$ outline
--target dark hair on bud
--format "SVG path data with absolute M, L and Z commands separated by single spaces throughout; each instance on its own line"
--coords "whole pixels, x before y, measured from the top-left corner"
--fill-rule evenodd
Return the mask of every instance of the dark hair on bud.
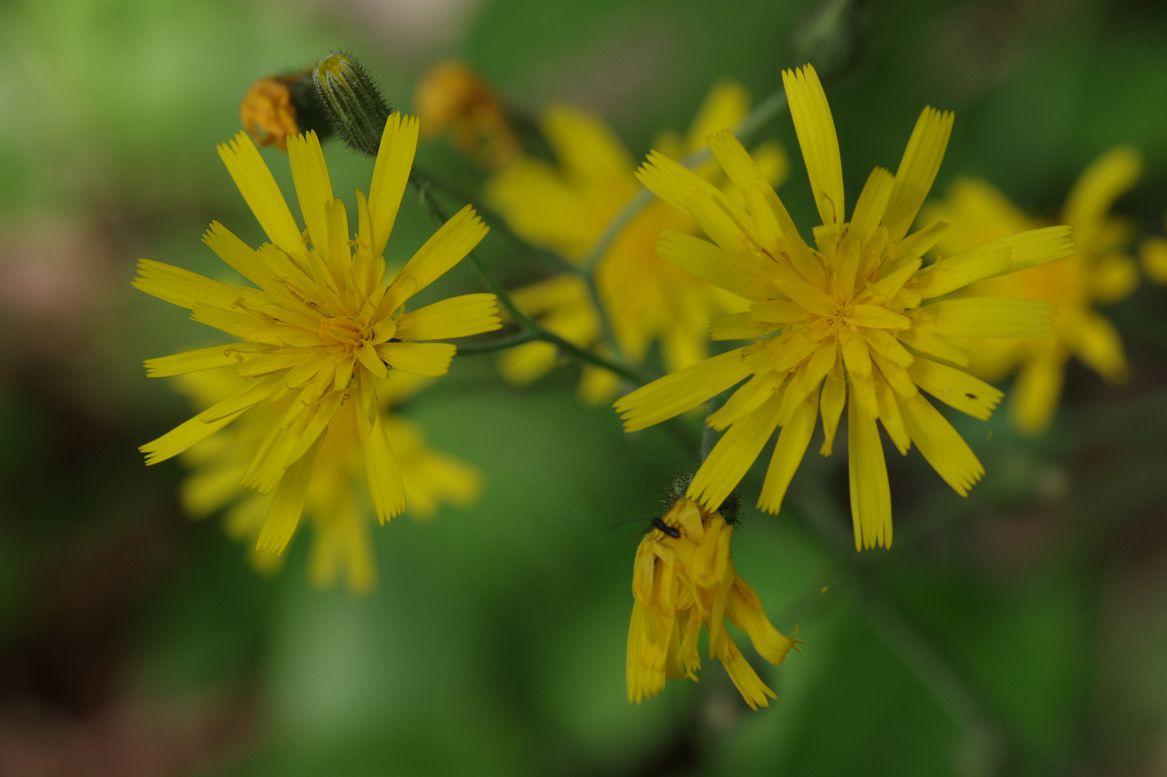
M 726 498 L 718 509 L 719 512 L 727 524 L 733 527 L 737 527 L 741 520 L 741 498 L 739 492 L 734 489 Z
M 673 479 L 668 487 L 662 500 L 665 510 L 669 509 L 675 502 L 686 497 L 686 493 L 695 473 L 691 472 L 683 472 Z M 739 492 L 734 489 L 714 512 L 718 512 L 728 525 L 736 527 L 741 521 L 741 500 Z

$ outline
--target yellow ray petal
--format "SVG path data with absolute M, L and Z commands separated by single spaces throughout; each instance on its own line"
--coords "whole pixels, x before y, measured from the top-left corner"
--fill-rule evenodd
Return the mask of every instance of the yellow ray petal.
M 633 167 L 632 159 L 616 135 L 598 119 L 580 111 L 564 106 L 556 106 L 546 112 L 542 125 L 545 136 L 557 159 L 571 176 L 588 180 L 609 181 L 627 179 Z
M 615 402 L 614 406 L 623 419 L 626 431 L 638 431 L 685 412 L 740 382 L 753 372 L 753 351 L 748 347 L 743 347 L 710 358 L 693 366 L 665 376 L 630 393 Z
M 656 245 L 657 254 L 668 262 L 693 275 L 741 297 L 752 300 L 760 300 L 778 295 L 778 290 L 767 281 L 763 265 L 748 258 L 735 256 L 710 242 L 692 235 L 666 229 L 661 234 Z
M 1142 160 L 1138 151 L 1132 147 L 1120 146 L 1111 150 L 1093 162 L 1081 175 L 1068 196 L 1064 213 L 1064 220 L 1075 227 L 1089 230 L 1103 220 L 1116 200 L 1133 186 L 1141 172 Z
M 861 192 L 848 227 L 849 233 L 864 241 L 868 240 L 874 233 L 884 216 L 894 187 L 894 178 L 888 169 L 876 167 L 871 172 Z
M 591 249 L 605 225 L 605 214 L 592 214 L 590 205 L 577 189 L 564 179 L 557 168 L 542 160 L 522 159 L 506 167 L 486 183 L 486 200 L 499 212 L 505 214 L 509 226 L 516 232 L 537 245 L 557 250 L 572 259 L 580 258 Z
M 451 362 L 456 352 L 455 345 L 440 343 L 424 343 L 391 342 L 376 346 L 376 353 L 391 367 L 411 374 L 429 377 L 437 377 L 447 373 Z
M 813 432 L 818 411 L 819 397 L 816 390 L 799 403 L 782 427 L 770 461 L 757 505 L 763 512 L 779 515 L 789 485 L 803 458 Z
M 876 403 L 878 412 L 877 416 L 901 455 L 906 455 L 911 446 L 911 440 L 896 398 L 896 394 L 885 380 L 876 380 L 875 385 Z
M 952 426 L 920 393 L 911 398 L 902 400 L 900 406 L 911 439 L 925 458 L 947 484 L 962 496 L 966 496 L 971 488 L 984 474 L 983 466 L 964 440 Z
M 717 510 L 748 471 L 777 426 L 780 397 L 773 396 L 752 413 L 744 417 L 730 427 L 713 448 L 694 476 L 686 492 L 689 497 L 698 500 L 710 510 Z
M 795 640 L 785 636 L 774 627 L 766 616 L 760 600 L 755 591 L 739 577 L 736 577 L 728 597 L 726 613 L 730 620 L 749 636 L 754 648 L 761 657 L 770 663 L 776 665 L 782 663 L 789 652 L 796 644 Z
M 249 136 L 244 132 L 239 132 L 230 142 L 217 146 L 219 155 L 240 192 L 262 228 L 272 242 L 295 258 L 302 258 L 306 252 L 301 232 L 275 180 Z
M 712 429 L 720 431 L 755 411 L 773 395 L 782 382 L 783 377 L 779 372 L 767 371 L 756 375 L 731 394 L 729 398 L 719 409 L 708 416 L 707 423 Z
M 204 243 L 227 264 L 258 287 L 267 290 L 275 288 L 278 283 L 267 262 L 263 253 L 255 250 L 246 244 L 218 221 L 213 221 L 202 237 Z
M 986 338 L 1045 337 L 1053 334 L 1053 322 L 1054 306 L 1033 300 L 989 297 L 966 297 L 958 299 L 940 301 L 918 308 L 917 323 L 931 328 L 941 336 L 969 338 Z
M 689 201 L 700 192 L 714 198 L 726 198 L 715 186 L 681 163 L 672 160 L 657 150 L 652 150 L 636 172 L 636 178 L 651 192 L 679 210 L 689 210 Z M 739 215 L 744 218 L 747 214 L 738 207 Z
M 775 694 L 761 679 L 757 673 L 746 660 L 732 639 L 727 638 L 721 641 L 722 647 L 717 654 L 731 680 L 748 706 L 754 710 L 767 707 L 770 699 L 777 698 Z
M 708 136 L 720 130 L 735 127 L 745 118 L 749 111 L 749 95 L 745 88 L 737 82 L 726 80 L 713 85 L 697 111 L 690 125 L 685 142 L 688 152 L 694 152 L 706 147 Z
M 926 107 L 922 112 L 915 126 L 895 175 L 894 186 L 882 221 L 892 241 L 897 241 L 907 234 L 932 186 L 944 155 L 952 129 L 954 117 L 952 112 Z
M 274 493 L 256 543 L 256 550 L 273 555 L 282 554 L 299 524 L 311 479 L 319 443 L 314 443 L 309 450 L 296 462 L 285 471 Z
M 236 301 L 245 300 L 262 305 L 264 300 L 254 289 L 233 287 L 198 274 L 175 266 L 149 259 L 140 259 L 138 263 L 138 273 L 131 283 L 134 287 L 152 296 L 180 307 L 192 309 L 198 304 L 207 304 L 222 308 L 234 308 Z
M 326 209 L 333 196 L 328 170 L 316 132 L 310 131 L 308 133 L 289 136 L 287 140 L 287 150 L 294 184 L 303 218 L 313 245 L 319 252 L 328 245 L 327 213 Z
M 269 396 L 281 379 L 281 375 L 266 379 L 252 382 L 234 394 L 220 401 L 163 435 L 141 446 L 139 450 L 146 455 L 146 465 L 157 464 L 179 454 L 228 425 L 243 413 Z
M 378 519 L 382 523 L 400 514 L 405 509 L 405 488 L 398 462 L 384 431 L 379 412 L 371 420 L 364 412 L 357 412 L 358 430 L 363 451 L 368 485 Z
M 841 363 L 837 362 L 828 374 L 824 382 L 821 394 L 820 407 L 824 439 L 819 453 L 824 456 L 832 455 L 834 441 L 842 411 L 846 401 L 846 383 Z
M 418 138 L 418 120 L 414 117 L 393 113 L 389 117 L 384 128 L 373 172 L 368 201 L 372 239 L 372 255 L 382 255 L 393 228 L 415 156 Z
M 168 377 L 215 368 L 234 365 L 240 361 L 241 356 L 236 346 L 218 345 L 145 360 L 144 365 L 149 378 Z
M 814 199 L 823 223 L 828 224 L 842 223 L 845 219 L 845 203 L 839 144 L 826 96 L 814 67 L 808 64 L 798 69 L 781 71 L 792 118 L 806 167 Z
M 1013 387 L 1010 408 L 1010 420 L 1024 434 L 1033 436 L 1041 433 L 1049 426 L 1056 410 L 1064 379 L 1065 355 L 1060 349 L 1049 349 L 1038 357 L 1027 361 L 1021 368 Z
M 1003 393 L 989 384 L 961 370 L 925 359 L 916 359 L 907 369 L 913 380 L 925 391 L 955 409 L 981 420 L 987 420 L 1003 397 Z
M 462 208 L 423 244 L 400 272 L 398 278 L 412 278 L 416 283 L 415 293 L 425 288 L 460 262 L 486 235 L 488 230 L 471 205 Z
M 718 341 L 748 339 L 756 338 L 776 330 L 778 325 L 757 320 L 750 312 L 735 313 L 716 315 L 710 320 L 709 336 L 711 340 Z
M 850 486 L 850 498 L 856 550 L 878 547 L 890 548 L 892 543 L 892 524 L 890 490 L 882 443 L 874 417 L 862 409 L 859 403 L 852 401 L 848 409 L 848 463 Z
M 496 295 L 488 293 L 478 293 L 452 297 L 403 314 L 397 318 L 396 336 L 402 340 L 435 340 L 468 336 L 498 330 L 501 326 Z
M 1119 381 L 1125 378 L 1127 373 L 1127 363 L 1121 339 L 1116 328 L 1104 317 L 1094 311 L 1085 311 L 1077 318 L 1068 338 L 1071 351 L 1084 363 L 1108 380 Z

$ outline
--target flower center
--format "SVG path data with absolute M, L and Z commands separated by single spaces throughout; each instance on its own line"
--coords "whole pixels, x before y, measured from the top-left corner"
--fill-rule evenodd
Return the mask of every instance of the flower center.
M 351 317 L 337 318 L 330 317 L 321 319 L 319 327 L 319 335 L 325 342 L 342 347 L 347 353 L 358 349 L 372 338 L 372 334 L 366 327 Z

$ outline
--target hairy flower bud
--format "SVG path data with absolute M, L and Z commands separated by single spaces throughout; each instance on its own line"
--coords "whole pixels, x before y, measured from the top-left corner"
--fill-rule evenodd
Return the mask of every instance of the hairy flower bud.
M 320 104 L 333 130 L 351 147 L 367 155 L 376 156 L 385 123 L 392 110 L 377 85 L 362 64 L 350 54 L 335 52 L 320 60 L 316 65 L 312 74 Z

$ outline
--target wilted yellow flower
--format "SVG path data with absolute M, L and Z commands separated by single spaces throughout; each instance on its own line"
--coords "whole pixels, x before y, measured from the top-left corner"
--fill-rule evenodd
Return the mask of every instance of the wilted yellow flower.
M 240 117 L 242 125 L 256 140 L 260 145 L 274 145 L 281 150 L 286 150 L 287 137 L 305 131 L 298 123 L 298 117 L 292 94 L 299 76 L 270 76 L 259 79 L 250 86 L 240 105 Z
M 386 521 L 405 509 L 407 490 L 379 408 L 379 386 L 393 369 L 426 377 L 444 375 L 457 349 L 453 344 L 431 342 L 499 329 L 496 297 L 491 294 L 461 295 L 406 312 L 408 301 L 459 262 L 488 232 L 469 205 L 461 210 L 424 243 L 399 272 L 387 276 L 384 254 L 416 152 L 417 120 L 392 113 L 385 125 L 368 198 L 357 192 L 358 229 L 354 240 L 343 203 L 334 199 L 321 147 L 314 133 L 289 137 L 288 153 L 306 232 L 301 230 L 256 147 L 243 132 L 218 152 L 270 242 L 254 250 L 216 221 L 204 235 L 205 244 L 255 286 L 222 283 L 173 266 L 143 258 L 134 286 L 163 300 L 191 310 L 193 319 L 238 338 L 235 342 L 147 360 L 150 377 L 164 377 L 228 366 L 244 380 L 243 388 L 141 448 L 151 465 L 179 454 L 257 408 L 273 410 L 277 416 L 256 448 L 241 483 L 272 497 L 256 544 L 262 551 L 281 553 L 298 525 L 315 469 L 335 465 L 318 455 L 326 439 L 347 423 L 354 425 L 370 495 L 379 520 Z
M 754 160 L 728 130 L 709 138 L 714 157 L 744 195 L 744 206 L 662 153 L 652 152 L 638 174 L 649 189 L 696 220 L 712 241 L 666 230 L 658 244 L 658 252 L 673 263 L 750 301 L 748 312 L 720 316 L 711 324 L 714 340 L 760 338 L 644 386 L 615 402 L 628 431 L 643 429 L 689 410 L 746 380 L 707 421 L 714 430 L 726 430 L 691 482 L 687 494 L 709 508 L 719 505 L 744 476 L 776 430 L 781 427 L 758 503 L 760 509 L 777 514 L 821 412 L 825 440 L 820 452 L 829 456 L 842 412 L 847 407 L 851 503 L 856 547 L 891 546 L 892 534 L 890 488 L 877 419 L 902 454 L 914 443 L 943 479 L 962 496 L 985 472 L 974 452 L 920 390 L 962 412 L 985 420 L 1001 399 L 1000 391 L 962 370 L 978 337 L 1038 337 L 1051 332 L 1051 306 L 1041 302 L 985 297 L 949 298 L 950 294 L 978 280 L 1039 265 L 1070 252 L 1069 228 L 1057 227 L 1024 232 L 924 265 L 923 256 L 949 227 L 940 221 L 908 234 L 938 170 L 951 131 L 953 114 L 926 108 L 918 120 L 896 174 L 879 167 L 871 173 L 847 221 L 839 147 L 827 100 L 813 67 L 783 72 L 783 81 L 822 225 L 814 229 L 814 248 L 804 242 L 787 211 Z
M 626 675 L 629 700 L 638 703 L 661 692 L 667 679 L 682 677 L 695 681 L 701 665 L 698 642 L 702 626 L 708 634 L 708 654 L 721 662 L 746 703 L 753 709 L 766 706 L 775 695 L 749 664 L 726 629 L 727 620 L 747 634 L 759 655 L 771 664 L 780 665 L 796 642 L 777 631 L 767 618 L 756 592 L 737 575 L 729 552 L 734 527 L 720 514 L 684 497 L 673 504 L 665 516 L 656 519 L 637 550 L 633 576 L 633 609 L 629 628 Z
M 422 78 L 415 91 L 414 100 L 423 136 L 432 136 L 448 131 L 454 143 L 470 158 L 490 169 L 498 169 L 514 161 L 520 154 L 520 143 L 507 117 L 507 110 L 501 98 L 467 64 L 457 61 L 443 61 L 431 67 Z
M 618 138 L 596 118 L 565 106 L 549 110 L 541 123 L 543 131 L 559 164 L 526 156 L 487 182 L 487 196 L 517 235 L 581 264 L 617 215 L 640 190 L 631 157 Z M 685 232 L 697 229 L 690 217 L 655 202 L 639 212 L 620 230 L 596 267 L 599 296 L 610 316 L 616 341 L 629 361 L 641 363 L 653 343 L 659 341 L 665 366 L 675 370 L 694 364 L 707 354 L 708 320 L 712 314 L 741 308 L 742 301 L 658 259 L 653 247 L 663 227 Z M 600 322 L 583 278 L 564 275 L 531 284 L 513 294 L 517 305 L 551 331 L 580 346 L 604 352 Z M 736 126 L 748 112 L 748 98 L 741 86 L 724 82 L 711 91 L 684 139 L 669 133 L 659 141 L 674 153 L 683 154 L 704 148 L 705 136 L 718 129 Z M 536 380 L 554 366 L 557 350 L 548 343 L 531 343 L 507 351 L 500 358 L 505 379 L 520 385 Z M 608 400 L 617 391 L 617 378 L 606 370 L 585 367 L 581 393 L 587 402 Z M 759 149 L 759 161 L 768 180 L 776 181 L 785 174 L 786 160 L 780 149 L 770 144 Z M 701 173 L 712 176 L 716 171 L 707 165 Z
M 375 567 L 371 541 L 371 510 L 359 487 L 366 474 L 352 402 L 342 405 L 325 433 L 305 502 L 304 519 L 312 529 L 308 573 L 312 584 L 326 588 L 342 577 L 347 587 L 358 594 L 369 591 L 375 582 Z M 282 558 L 253 549 L 272 499 L 240 485 L 254 454 L 279 418 L 276 407 L 265 405 L 253 410 L 233 425 L 189 449 L 182 457 L 192 468 L 182 485 L 182 504 L 193 517 L 202 518 L 223 509 L 229 535 L 252 544 L 252 562 L 263 571 L 274 569 Z M 429 519 L 443 502 L 465 507 L 477 500 L 483 481 L 477 469 L 449 455 L 429 449 L 418 426 L 390 413 L 395 407 L 420 389 L 426 380 L 394 370 L 379 387 L 379 414 L 387 439 L 396 456 L 405 486 L 408 514 L 417 519 Z M 180 387 L 201 407 L 209 406 L 240 390 L 243 381 L 233 369 L 219 368 L 180 376 Z
M 1045 429 L 1052 419 L 1061 393 L 1065 363 L 1074 356 L 1109 381 L 1122 380 L 1128 369 L 1118 330 L 1094 308 L 1120 300 L 1136 288 L 1139 270 L 1131 256 L 1130 227 L 1108 212 L 1117 198 L 1132 187 L 1142 167 L 1138 153 L 1128 148 L 1114 148 L 1087 168 L 1069 194 L 1061 219 L 1073 229 L 1074 251 L 1067 259 L 976 284 L 969 293 L 1039 300 L 1056 306 L 1054 335 L 1037 340 L 987 340 L 972 354 L 971 369 L 990 381 L 1019 370 L 1011 406 L 1011 420 L 1023 433 L 1036 434 Z M 953 224 L 936 246 L 948 254 L 965 251 L 980 243 L 1042 225 L 1040 221 L 1022 212 L 988 182 L 968 178 L 954 183 L 945 199 L 929 209 L 932 214 Z

